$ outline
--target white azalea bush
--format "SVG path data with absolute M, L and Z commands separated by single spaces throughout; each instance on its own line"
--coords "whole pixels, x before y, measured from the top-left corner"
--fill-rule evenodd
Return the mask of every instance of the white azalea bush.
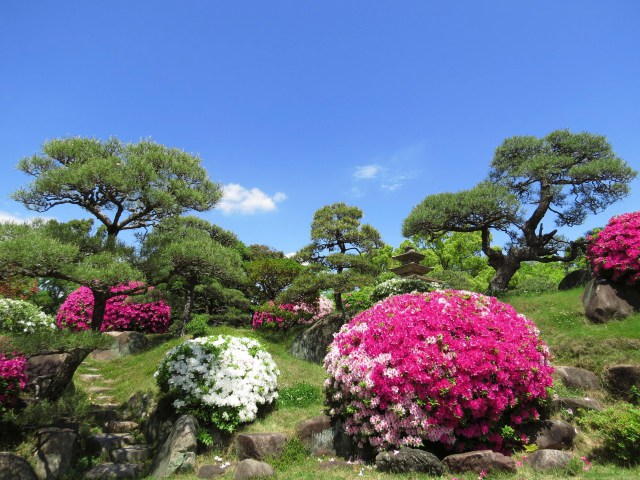
M 25 301 L 6 298 L 0 298 L 0 332 L 4 332 L 22 334 L 28 334 L 43 331 L 50 331 L 56 329 L 55 318 L 44 313 L 37 306 Z
M 417 278 L 392 278 L 375 286 L 371 294 L 371 301 L 376 302 L 382 300 L 390 296 L 414 292 L 428 292 L 444 288 L 441 283 L 432 281 L 424 280 Z
M 249 422 L 255 420 L 259 405 L 268 405 L 278 398 L 277 387 L 277 377 L 280 373 L 271 356 L 258 341 L 244 337 L 235 337 L 227 335 L 218 335 L 189 340 L 167 352 L 155 375 L 160 391 L 173 397 L 173 406 L 179 413 L 191 413 L 206 423 L 211 424 L 224 431 L 232 433 L 240 423 Z

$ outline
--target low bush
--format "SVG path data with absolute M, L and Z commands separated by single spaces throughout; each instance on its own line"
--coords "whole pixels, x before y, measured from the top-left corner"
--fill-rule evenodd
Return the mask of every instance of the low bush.
M 232 433 L 240 423 L 254 421 L 259 405 L 267 405 L 277 399 L 277 378 L 279 372 L 269 353 L 255 340 L 242 337 L 220 335 L 216 337 L 203 337 L 187 341 L 167 352 L 156 373 L 156 378 L 160 391 L 173 399 L 172 404 L 177 412 L 187 412 L 193 414 L 206 424 L 210 424 L 226 432 Z
M 30 334 L 39 331 L 50 331 L 56 328 L 56 326 L 54 318 L 44 313 L 36 306 L 24 300 L 17 300 L 6 298 L 0 298 L 0 332 L 23 334 Z
M 373 287 L 366 286 L 342 295 L 342 298 L 344 310 L 350 317 L 371 307 L 375 302 L 372 300 L 371 295 L 373 291 Z
M 121 331 L 130 330 L 148 333 L 164 333 L 168 330 L 171 307 L 162 301 L 142 303 L 136 303 L 133 298 L 126 295 L 117 295 L 108 300 L 101 331 Z M 56 322 L 60 328 L 68 328 L 74 331 L 89 330 L 94 302 L 93 294 L 89 288 L 83 286 L 70 294 L 60 308 L 56 317 Z M 130 289 L 132 284 L 112 288 L 112 293 Z
M 26 388 L 28 380 L 27 371 L 27 361 L 25 357 L 17 354 L 7 355 L 0 353 L 0 417 L 9 409 L 14 406 L 20 392 Z
M 191 320 L 186 324 L 185 328 L 185 332 L 195 337 L 203 337 L 209 335 L 211 331 L 211 328 L 209 324 L 209 314 L 197 314 L 192 316 Z
M 439 271 L 434 271 L 429 273 L 429 276 L 440 283 L 443 287 L 442 288 L 459 290 L 480 292 L 485 291 L 487 287 L 481 279 L 477 279 L 473 277 L 468 273 L 463 271 L 449 270 L 441 270 Z
M 414 292 L 429 292 L 442 287 L 442 284 L 424 280 L 417 278 L 394 278 L 376 285 L 371 294 L 371 298 L 372 302 L 376 302 L 393 295 L 397 295 Z
M 508 305 L 481 294 L 449 290 L 420 294 L 405 294 L 387 298 L 355 317 L 336 334 L 325 361 L 329 377 L 324 385 L 329 416 L 343 419 L 347 433 L 355 438 L 360 446 L 370 445 L 378 449 L 406 446 L 419 446 L 431 442 L 462 450 L 474 448 L 508 449 L 524 442 L 527 438 L 511 435 L 521 424 L 539 417 L 538 409 L 552 383 L 552 368 L 549 364 L 549 353 L 534 324 Z
M 589 427 L 595 431 L 596 436 L 600 438 L 602 442 L 601 455 L 603 459 L 612 460 L 622 465 L 627 466 L 640 464 L 640 407 L 625 403 L 621 403 L 601 411 L 589 411 L 584 413 L 580 419 L 580 425 Z
M 298 323 L 306 324 L 310 324 L 322 318 L 334 310 L 333 302 L 322 295 L 318 301 L 317 305 L 297 304 L 285 304 L 275 305 L 274 302 L 269 302 L 256 310 L 252 318 L 252 329 L 278 330 L 285 330 Z

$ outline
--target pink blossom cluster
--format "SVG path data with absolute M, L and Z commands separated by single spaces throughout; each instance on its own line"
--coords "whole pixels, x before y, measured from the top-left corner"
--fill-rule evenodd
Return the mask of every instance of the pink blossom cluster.
M 324 364 L 329 376 L 325 383 L 326 402 L 330 416 L 342 418 L 346 431 L 362 446 L 367 443 L 380 450 L 403 446 L 420 446 L 432 441 L 460 451 L 482 447 L 505 451 L 514 445 L 518 425 L 539 418 L 538 407 L 552 381 L 553 368 L 549 364 L 550 355 L 534 324 L 508 305 L 481 294 L 453 290 L 413 293 L 389 297 L 356 316 L 336 334 Z M 527 437 L 517 437 L 519 443 Z
M 101 331 L 123 331 L 130 330 L 151 333 L 163 333 L 167 331 L 169 324 L 171 307 L 162 301 L 143 303 L 133 303 L 128 295 L 118 295 L 108 299 Z M 75 331 L 89 330 L 94 302 L 94 298 L 90 289 L 83 286 L 70 294 L 60 308 L 56 317 L 56 323 L 61 329 L 68 328 Z M 143 285 L 136 283 L 131 283 L 111 288 L 111 292 L 115 293 L 128 290 Z
M 27 386 L 28 379 L 27 372 L 27 361 L 25 357 L 21 355 L 16 355 L 10 356 L 0 353 L 0 414 L 8 407 L 13 405 L 18 396 L 19 392 Z
M 586 256 L 592 266 L 595 275 L 602 278 L 608 278 L 614 281 L 627 283 L 632 286 L 640 281 L 640 212 L 632 212 L 611 218 L 605 228 L 596 234 L 587 238 L 588 242 Z
M 304 303 L 298 304 L 282 304 L 275 306 L 274 302 L 268 302 L 266 308 L 256 311 L 253 316 L 252 325 L 252 329 L 268 328 L 280 330 L 285 330 L 295 323 L 299 323 L 310 324 L 327 315 L 334 310 L 333 302 L 322 295 L 318 301 L 318 305 L 312 306 Z M 290 313 L 288 316 L 286 312 Z

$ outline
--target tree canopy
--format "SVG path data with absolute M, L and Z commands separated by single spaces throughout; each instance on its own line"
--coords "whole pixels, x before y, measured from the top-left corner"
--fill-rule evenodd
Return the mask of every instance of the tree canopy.
M 630 182 L 637 173 L 615 154 L 604 136 L 584 132 L 575 134 L 565 130 L 557 130 L 544 137 L 518 136 L 507 139 L 496 150 L 487 179 L 471 189 L 455 193 L 441 193 L 428 196 L 414 208 L 403 224 L 403 236 L 439 237 L 447 232 L 481 232 L 483 252 L 496 272 L 490 283 L 489 290 L 493 292 L 504 290 L 523 261 L 556 262 L 571 262 L 579 255 L 579 248 L 558 234 L 557 228 L 544 232 L 542 220 L 546 217 L 554 221 L 556 227 L 580 225 L 590 213 L 597 213 L 628 194 Z M 491 245 L 491 230 L 504 232 L 510 241 L 501 249 Z
M 337 310 L 344 311 L 340 294 L 371 282 L 378 269 L 369 255 L 376 249 L 384 246 L 379 233 L 372 225 L 360 223 L 363 213 L 360 208 L 339 202 L 321 208 L 315 212 L 311 226 L 311 237 L 312 243 L 302 249 L 298 254 L 298 259 L 316 266 L 321 269 L 336 274 L 328 276 L 320 274 L 316 276 L 316 285 L 320 288 L 329 288 L 333 290 Z M 304 284 L 306 290 L 314 284 L 313 279 L 301 274 L 299 286 Z
M 138 229 L 152 225 L 165 218 L 180 215 L 190 210 L 205 211 L 213 208 L 222 196 L 221 187 L 209 179 L 198 158 L 181 150 L 164 146 L 149 140 L 144 140 L 137 143 L 123 143 L 114 137 L 104 142 L 97 139 L 74 137 L 48 141 L 44 145 L 41 153 L 22 159 L 18 165 L 20 170 L 33 177 L 32 183 L 14 193 L 12 197 L 33 211 L 45 212 L 58 205 L 68 204 L 75 205 L 87 211 L 103 224 L 111 243 L 120 231 Z

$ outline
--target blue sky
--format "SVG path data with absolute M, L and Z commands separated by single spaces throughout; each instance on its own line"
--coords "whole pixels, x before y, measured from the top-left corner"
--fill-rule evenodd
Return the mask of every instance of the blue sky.
M 211 178 L 225 185 L 226 198 L 218 208 L 200 216 L 236 233 L 245 244 L 264 243 L 290 253 L 308 243 L 312 214 L 324 205 L 340 201 L 361 207 L 366 221 L 378 229 L 386 242 L 396 246 L 402 241 L 401 222 L 427 194 L 470 188 L 487 175 L 494 149 L 506 138 L 515 135 L 542 135 L 559 128 L 605 134 L 619 156 L 640 170 L 640 4 L 637 0 L 595 1 L 378 1 L 122 1 L 6 1 L 0 5 L 0 159 L 3 178 L 0 189 L 0 218 L 27 218 L 33 214 L 9 198 L 10 193 L 30 180 L 14 168 L 20 158 L 39 152 L 44 140 L 66 136 L 117 137 L 127 142 L 146 138 L 199 155 Z M 634 180 L 630 196 L 566 234 L 576 237 L 592 227 L 604 225 L 610 216 L 640 208 L 640 180 Z M 64 220 L 83 216 L 79 209 L 58 207 L 46 215 Z

